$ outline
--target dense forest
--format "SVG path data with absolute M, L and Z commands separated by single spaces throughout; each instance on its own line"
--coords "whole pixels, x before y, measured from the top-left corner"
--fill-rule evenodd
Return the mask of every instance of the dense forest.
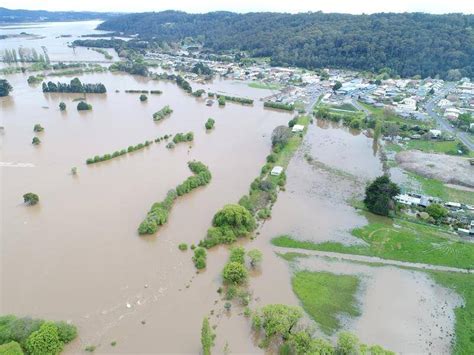
M 118 15 L 115 13 L 91 12 L 68 12 L 64 11 L 60 12 L 53 12 L 42 10 L 25 10 L 9 9 L 0 7 L 0 23 L 38 22 L 57 21 L 73 21 L 84 20 L 103 19 L 107 19 Z
M 368 15 L 328 14 L 319 12 L 294 14 L 272 13 L 255 13 L 239 14 L 227 12 L 216 12 L 204 14 L 189 14 L 182 12 L 167 11 L 156 13 L 144 13 L 124 15 L 107 20 L 98 27 L 102 30 L 119 31 L 129 34 L 139 34 L 141 39 L 170 43 L 178 42 L 190 37 L 201 42 L 207 48 L 217 52 L 236 51 L 246 51 L 250 56 L 271 57 L 272 65 L 289 65 L 313 69 L 326 67 L 376 71 L 389 67 L 393 73 L 406 77 L 417 75 L 447 78 L 449 69 L 458 69 L 463 76 L 474 77 L 474 15 L 451 14 L 443 15 L 435 15 L 420 13 L 384 13 Z

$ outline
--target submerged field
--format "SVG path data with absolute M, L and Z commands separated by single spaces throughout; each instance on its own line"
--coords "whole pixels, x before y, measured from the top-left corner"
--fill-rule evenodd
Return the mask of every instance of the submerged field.
M 366 243 L 362 245 L 346 245 L 334 242 L 317 243 L 295 239 L 290 236 L 281 236 L 273 239 L 272 243 L 277 246 L 282 247 L 335 252 L 339 253 L 371 256 L 402 261 L 454 267 L 468 269 L 474 268 L 474 244 L 461 241 L 455 236 L 438 228 L 427 225 L 398 220 L 392 223 L 387 220 L 386 223 L 372 223 L 361 228 L 352 230 L 352 235 Z
M 361 314 L 355 295 L 359 286 L 359 280 L 356 276 L 346 275 L 339 275 L 326 272 L 315 272 L 301 271 L 295 273 L 292 279 L 292 285 L 295 293 L 301 301 L 303 308 L 318 324 L 325 334 L 330 334 L 341 328 L 339 317 L 344 316 L 348 316 L 355 317 Z

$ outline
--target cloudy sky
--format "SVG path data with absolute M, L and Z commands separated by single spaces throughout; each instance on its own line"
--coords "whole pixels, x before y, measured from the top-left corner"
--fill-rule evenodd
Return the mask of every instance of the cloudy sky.
M 137 12 L 148 11 L 157 11 L 173 9 L 196 13 L 220 10 L 224 10 L 240 12 L 265 11 L 284 12 L 300 12 L 315 11 L 352 13 L 397 12 L 416 12 L 445 13 L 460 12 L 474 14 L 474 0 L 468 0 L 295 0 L 291 1 L 273 0 L 133 0 L 26 0 L 0 0 L 0 6 L 15 9 L 73 10 Z

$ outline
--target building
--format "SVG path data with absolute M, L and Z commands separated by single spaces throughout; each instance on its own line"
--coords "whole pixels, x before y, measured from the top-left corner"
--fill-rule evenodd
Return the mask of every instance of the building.
M 283 171 L 283 167 L 279 166 L 274 166 L 276 167 L 272 167 L 274 168 L 272 169 L 270 174 L 273 176 L 277 176 L 281 175 L 281 174 Z
M 293 126 L 292 131 L 292 132 L 297 133 L 297 132 L 301 132 L 303 131 L 305 127 L 303 125 L 299 125 L 297 124 Z

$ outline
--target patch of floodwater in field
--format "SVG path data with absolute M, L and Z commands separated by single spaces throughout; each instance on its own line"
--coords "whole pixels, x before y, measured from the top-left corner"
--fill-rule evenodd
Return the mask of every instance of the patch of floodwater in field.
M 296 269 L 315 271 L 325 271 L 340 274 L 347 274 L 360 276 L 361 284 L 358 296 L 360 302 L 361 316 L 354 319 L 344 319 L 344 328 L 358 335 L 362 342 L 370 344 L 378 344 L 397 353 L 428 353 L 443 354 L 450 353 L 452 347 L 455 321 L 454 309 L 462 304 L 462 300 L 455 292 L 438 285 L 426 274 L 422 272 L 387 266 L 371 266 L 326 258 L 314 257 L 298 258 Z
M 262 233 L 268 238 L 283 234 L 288 234 L 302 240 L 309 240 L 319 242 L 331 240 L 352 243 L 357 242 L 348 232 L 352 229 L 366 224 L 366 218 L 362 216 L 352 207 L 347 202 L 352 198 L 362 196 L 366 182 L 382 173 L 380 160 L 372 151 L 372 139 L 361 134 L 357 135 L 345 128 L 321 121 L 311 125 L 304 140 L 304 145 L 291 162 L 287 170 L 287 180 L 286 191 L 280 193 L 272 212 L 272 218 L 263 228 Z M 309 154 L 316 162 L 309 163 L 305 158 L 304 154 Z
M 66 349 L 77 353 L 86 345 L 101 344 L 97 351 L 141 353 L 170 352 L 198 353 L 202 318 L 213 308 L 216 314 L 224 308 L 216 291 L 221 284 L 220 273 L 228 255 L 224 247 L 210 252 L 206 271 L 197 276 L 191 260 L 192 252 L 180 252 L 177 247 L 180 242 L 196 243 L 203 238 L 215 212 L 225 204 L 238 201 L 260 170 L 270 149 L 270 136 L 274 127 L 287 122 L 293 115 L 264 109 L 261 101 L 249 106 L 229 103 L 224 107 L 206 106 L 205 101 L 186 94 L 174 84 L 121 74 L 101 73 L 80 76 L 84 83 L 103 82 L 109 91 L 104 95 L 87 95 L 87 100 L 94 108 L 89 112 L 76 111 L 78 94 L 42 94 L 40 86 L 29 86 L 23 74 L 8 75 L 8 79 L 14 88 L 10 97 L 0 99 L 4 131 L 1 137 L 3 162 L 31 162 L 35 169 L 13 169 L 0 166 L 2 177 L 2 312 L 51 319 L 70 320 L 79 326 L 79 339 Z M 185 164 L 195 158 L 209 166 L 213 176 L 212 183 L 177 200 L 167 224 L 153 237 L 139 238 L 137 228 L 153 203 L 162 199 L 167 191 L 192 174 Z M 178 145 L 174 150 L 168 150 L 163 143 L 103 163 L 87 166 L 84 160 L 92 155 L 108 153 L 167 134 L 194 131 L 195 143 Z M 234 351 L 256 352 L 246 321 L 227 322 L 221 319 L 225 332 L 220 341 L 228 340 Z M 156 89 L 164 91 L 162 95 L 148 95 L 148 102 L 140 102 L 137 94 L 125 94 L 124 89 Z M 22 194 L 32 191 L 40 195 L 40 204 L 30 208 L 22 205 Z M 172 115 L 159 123 L 153 122 L 152 114 L 168 104 L 174 109 Z M 38 135 L 43 143 L 32 147 L 33 125 L 39 123 L 46 129 Z M 215 130 L 207 133 L 203 125 L 209 116 L 216 120 Z M 59 112 L 58 105 L 63 100 L 67 106 L 66 112 Z M 71 176 L 70 169 L 78 167 L 78 176 Z M 55 77 L 54 81 L 67 81 L 70 77 Z M 110 341 L 117 341 L 117 347 L 109 347 Z M 210 323 L 215 324 L 220 320 L 213 316 Z

